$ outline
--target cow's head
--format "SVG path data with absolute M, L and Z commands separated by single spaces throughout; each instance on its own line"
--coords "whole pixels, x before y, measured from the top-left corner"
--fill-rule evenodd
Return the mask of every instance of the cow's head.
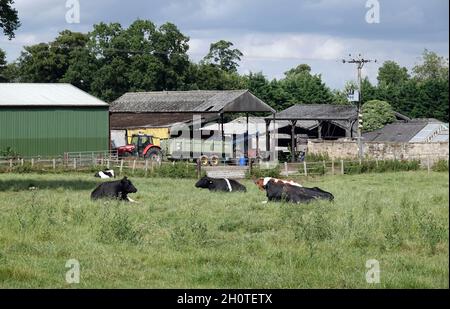
M 254 182 L 261 191 L 264 191 L 265 189 L 265 187 L 264 178 L 259 178 L 255 180 L 254 181 Z
M 122 192 L 129 193 L 136 193 L 137 191 L 137 189 L 127 177 L 124 177 L 121 181 L 121 186 Z
M 195 185 L 196 188 L 209 188 L 212 183 L 213 183 L 212 179 L 206 176 L 204 176 L 204 177 L 197 181 L 197 183 Z
M 255 183 L 261 191 L 264 191 L 268 182 L 274 179 L 275 178 L 270 177 L 266 177 L 264 178 L 260 178 L 254 181 Z

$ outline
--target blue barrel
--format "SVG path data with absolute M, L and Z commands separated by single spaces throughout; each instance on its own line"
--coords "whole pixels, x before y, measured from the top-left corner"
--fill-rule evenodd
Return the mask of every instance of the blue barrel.
M 247 159 L 244 157 L 240 157 L 239 161 L 239 165 L 242 166 L 246 166 L 247 164 Z

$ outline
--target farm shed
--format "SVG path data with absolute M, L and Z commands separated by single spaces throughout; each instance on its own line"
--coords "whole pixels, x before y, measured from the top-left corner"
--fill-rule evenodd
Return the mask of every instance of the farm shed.
M 276 122 L 281 121 L 288 121 L 290 125 L 279 133 L 289 133 L 291 136 L 291 149 L 295 152 L 297 149 L 297 135 L 308 136 L 309 138 L 328 139 L 336 139 L 344 137 L 352 138 L 355 134 L 357 129 L 357 119 L 358 114 L 356 106 L 321 104 L 298 104 L 275 114 L 273 118 L 266 118 L 266 127 L 269 128 L 271 122 L 275 120 Z M 269 130 L 266 130 L 266 138 L 267 148 L 270 148 L 270 141 Z M 295 160 L 295 156 L 292 156 L 292 160 Z M 286 131 L 287 128 L 290 132 Z
M 449 129 L 447 124 L 435 119 L 413 119 L 407 122 L 395 122 L 387 125 L 380 129 L 369 132 L 363 134 L 363 141 L 370 142 L 387 142 L 410 143 L 418 143 L 449 142 Z
M 224 122 L 224 114 L 233 113 L 243 113 L 247 114 L 254 113 L 275 113 L 275 110 L 247 90 L 228 90 L 224 91 L 200 90 L 194 91 L 173 91 L 151 92 L 142 92 L 126 93 L 111 104 L 110 109 L 110 120 L 112 129 L 126 129 L 165 128 L 169 130 L 173 124 L 192 122 L 194 114 L 202 117 L 202 123 L 207 123 L 213 121 L 219 121 L 222 134 L 222 139 L 224 142 L 224 135 L 222 126 Z M 246 152 L 248 156 L 248 145 Z
M 62 155 L 66 152 L 104 151 L 109 149 L 109 123 L 108 104 L 69 84 L 0 83 L 0 149 L 11 148 L 23 156 L 51 156 Z

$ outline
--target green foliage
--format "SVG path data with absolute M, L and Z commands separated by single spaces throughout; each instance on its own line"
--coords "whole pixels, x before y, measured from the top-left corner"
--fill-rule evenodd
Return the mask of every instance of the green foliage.
M 396 120 L 394 111 L 391 106 L 388 102 L 376 100 L 366 102 L 362 107 L 363 121 L 363 131 L 371 131 L 382 128 L 385 125 L 392 122 Z
M 433 171 L 438 172 L 448 172 L 449 170 L 448 160 L 441 159 L 439 160 L 433 164 L 432 169 Z
M 378 163 L 375 161 L 362 161 L 361 164 L 358 162 L 344 162 L 344 173 L 347 174 L 375 173 L 395 172 L 402 171 L 416 171 L 421 168 L 420 161 L 416 160 L 409 161 L 393 160 L 384 160 L 382 161 L 378 161 Z
M 448 81 L 449 73 L 449 68 L 448 57 L 447 59 L 443 57 L 432 51 L 425 49 L 422 55 L 421 60 L 423 62 L 413 67 L 414 77 L 420 81 L 433 80 L 441 80 Z
M 250 179 L 257 178 L 267 177 L 280 178 L 281 172 L 281 168 L 278 164 L 276 167 L 270 168 L 266 168 L 256 167 L 252 168 L 251 172 L 251 174 L 249 170 L 246 175 L 246 178 Z
M 378 75 L 377 79 L 379 84 L 392 85 L 400 84 L 407 81 L 410 77 L 407 68 L 399 66 L 396 62 L 392 61 L 385 61 L 378 71 Z
M 15 38 L 15 32 L 21 25 L 18 17 L 18 13 L 16 9 L 12 7 L 15 1 L 11 0 L 2 0 L 0 3 L 0 27 L 5 35 L 10 39 Z
M 6 147 L 5 149 L 0 149 L 0 157 L 3 157 L 7 159 L 14 159 L 18 157 L 19 157 L 19 153 L 14 150 L 14 149 L 10 147 Z
M 223 40 L 210 44 L 210 48 L 209 53 L 205 56 L 204 61 L 207 63 L 212 63 L 218 66 L 222 70 L 226 72 L 236 72 L 240 62 L 243 54 L 239 49 L 232 49 L 234 44 L 231 42 Z

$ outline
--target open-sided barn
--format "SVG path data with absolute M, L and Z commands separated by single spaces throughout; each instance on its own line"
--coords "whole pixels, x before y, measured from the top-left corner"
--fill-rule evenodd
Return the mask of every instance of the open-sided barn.
M 104 151 L 109 149 L 109 105 L 104 102 L 69 84 L 39 84 L 17 83 L 0 83 L 0 150 L 9 147 L 23 156 L 47 156 L 62 155 L 66 152 Z

